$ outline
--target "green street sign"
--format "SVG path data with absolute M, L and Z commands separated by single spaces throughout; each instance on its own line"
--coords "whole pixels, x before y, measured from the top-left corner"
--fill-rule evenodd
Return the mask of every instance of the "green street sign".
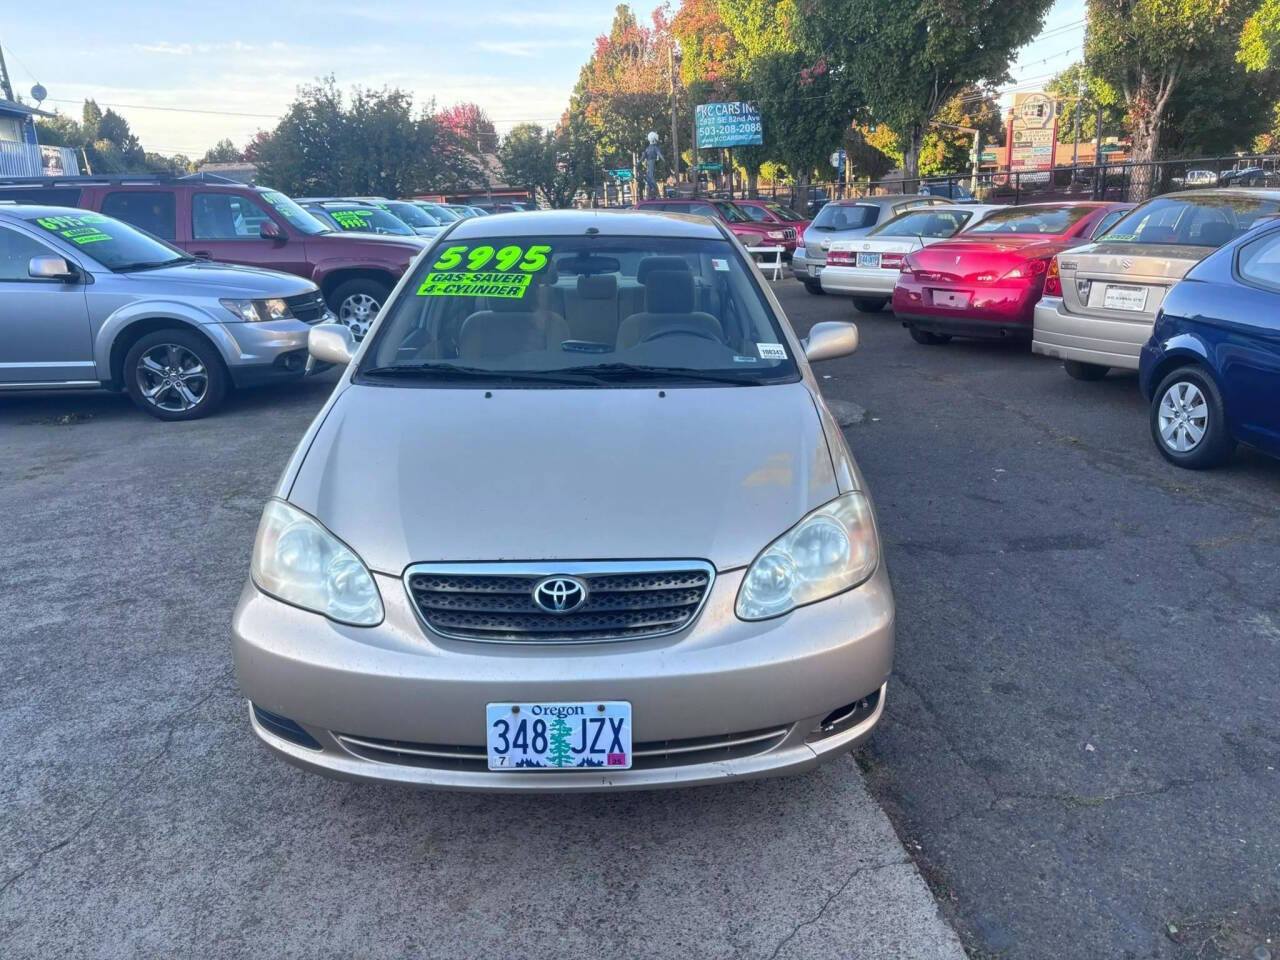
M 723 169 L 723 164 L 719 162 L 698 162 L 698 170 L 705 172 L 721 172 Z
M 633 177 L 633 171 L 627 167 L 622 169 L 611 170 L 607 172 L 615 178 L 622 181 L 630 181 Z
M 1101 152 L 1105 153 L 1122 152 L 1124 149 L 1123 145 L 1117 144 L 1103 144 L 1101 147 Z
M 984 163 L 993 163 L 997 161 L 997 155 L 996 151 L 983 151 L 981 155 L 981 161 Z

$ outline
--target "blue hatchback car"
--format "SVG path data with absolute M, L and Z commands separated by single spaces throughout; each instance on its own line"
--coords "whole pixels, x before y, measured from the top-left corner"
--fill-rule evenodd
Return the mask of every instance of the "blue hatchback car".
M 1140 384 L 1150 402 L 1151 433 L 1159 451 L 1174 464 L 1193 469 L 1209 468 L 1227 461 L 1238 441 L 1280 457 L 1280 218 L 1266 221 L 1198 262 L 1168 295 L 1140 358 Z

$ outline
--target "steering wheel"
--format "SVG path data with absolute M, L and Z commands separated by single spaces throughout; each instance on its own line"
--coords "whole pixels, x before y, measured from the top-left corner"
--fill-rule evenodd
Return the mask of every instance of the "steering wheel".
M 675 335 L 688 335 L 723 345 L 723 341 L 713 333 L 702 328 L 691 325 L 675 325 L 660 328 L 641 338 L 638 343 L 647 343 L 665 337 Z

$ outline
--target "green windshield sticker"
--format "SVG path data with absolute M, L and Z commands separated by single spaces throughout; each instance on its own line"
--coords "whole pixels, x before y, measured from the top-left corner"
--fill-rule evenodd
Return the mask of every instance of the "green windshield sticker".
M 368 227 L 373 214 L 369 211 L 343 210 L 335 210 L 328 213 L 343 230 L 362 230 Z
M 1133 241 L 1137 239 L 1136 234 L 1119 234 L 1109 233 L 1104 235 L 1099 239 L 1103 239 L 1111 241 Z
M 417 291 L 418 296 L 481 296 L 493 298 L 519 299 L 524 297 L 531 284 L 533 274 L 546 269 L 549 263 L 548 255 L 552 249 L 550 245 L 540 244 L 527 247 L 508 245 L 497 248 L 486 244 L 473 247 L 464 244 L 447 247 L 436 261 Z
M 288 219 L 298 219 L 299 208 L 293 205 L 291 200 L 282 194 L 273 191 L 263 192 L 262 196 L 270 205 Z
M 492 272 L 431 272 L 427 276 L 416 292 L 420 296 L 479 296 L 504 299 L 518 299 L 523 298 L 533 278 L 531 274 Z
M 109 222 L 107 217 L 94 214 L 85 214 L 77 216 L 42 217 L 36 220 L 38 225 L 78 245 L 85 245 L 114 239 L 97 225 Z

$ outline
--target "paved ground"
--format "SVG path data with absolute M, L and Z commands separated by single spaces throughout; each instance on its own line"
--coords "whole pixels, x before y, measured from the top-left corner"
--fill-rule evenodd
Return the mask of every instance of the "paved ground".
M 1174 469 L 1153 450 L 1135 377 L 1114 375 L 1099 384 L 1073 382 L 1052 362 L 1008 346 L 956 342 L 946 347 L 916 346 L 889 314 L 858 317 L 863 345 L 854 357 L 824 366 L 827 397 L 857 402 L 868 414 L 845 430 L 876 498 L 898 601 L 898 656 L 885 723 L 857 759 L 976 957 L 1041 958 L 1251 957 L 1259 944 L 1280 953 L 1280 525 L 1280 463 L 1243 450 L 1226 469 L 1200 474 Z M 848 301 L 808 296 L 791 283 L 784 300 L 797 327 L 854 314 Z
M 0 486 L 5 510 L 0 535 L 0 795 L 0 958 L 268 957 L 469 958 L 651 957 L 959 960 L 962 949 L 851 757 L 845 757 L 806 777 L 682 792 L 560 798 L 500 798 L 424 793 L 327 781 L 275 761 L 253 742 L 231 670 L 228 629 L 261 506 L 295 441 L 328 391 L 332 378 L 298 390 L 250 395 L 216 418 L 185 425 L 157 424 L 118 398 L 95 396 L 0 397 Z

